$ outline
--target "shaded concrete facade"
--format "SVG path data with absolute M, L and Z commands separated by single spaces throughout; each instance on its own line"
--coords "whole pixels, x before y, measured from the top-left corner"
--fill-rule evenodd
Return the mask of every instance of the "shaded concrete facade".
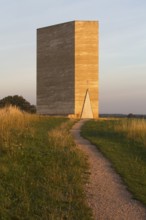
M 58 115 L 71 115 L 77 117 L 81 117 L 83 112 L 88 109 L 92 110 L 93 115 L 94 119 L 98 117 L 98 21 L 72 21 L 74 22 L 69 22 L 38 29 L 37 32 L 37 111 L 39 114 Z M 88 99 L 85 98 L 88 90 Z M 87 99 L 89 101 L 85 103 Z

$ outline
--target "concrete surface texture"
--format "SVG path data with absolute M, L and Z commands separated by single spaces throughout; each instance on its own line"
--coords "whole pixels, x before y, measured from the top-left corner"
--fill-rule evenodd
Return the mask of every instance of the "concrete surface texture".
M 90 98 L 93 115 L 94 119 L 98 117 L 98 22 L 94 21 L 85 22 L 79 21 L 75 23 L 75 114 L 80 114 L 82 110 L 86 92 L 88 88 L 88 90 Z
M 108 160 L 104 158 L 94 145 L 91 145 L 89 141 L 86 140 L 80 136 L 80 130 L 82 126 L 86 120 L 81 120 L 75 124 L 72 129 L 71 132 L 79 149 L 83 151 L 87 156 L 90 168 L 90 176 L 89 183 L 85 185 L 85 190 L 87 197 L 87 202 L 89 206 L 93 211 L 93 215 L 95 220 L 146 220 L 146 208 L 141 203 L 136 200 L 132 199 L 132 196 L 127 190 L 118 174 L 116 174 Z
M 37 112 L 41 114 L 58 115 L 73 115 L 76 117 L 81 117 L 81 113 L 83 112 L 83 107 L 85 100 L 87 91 L 88 89 L 89 94 L 92 112 L 94 118 L 98 117 L 98 21 L 74 21 L 38 29 L 37 32 Z M 91 117 L 90 111 L 88 116 L 87 112 L 85 117 Z

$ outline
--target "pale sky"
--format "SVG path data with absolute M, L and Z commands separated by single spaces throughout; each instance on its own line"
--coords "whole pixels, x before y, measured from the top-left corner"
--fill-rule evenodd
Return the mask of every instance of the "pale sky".
M 36 102 L 36 29 L 42 27 L 64 22 L 76 20 L 99 20 L 99 43 L 100 47 L 99 52 L 100 67 L 99 80 L 99 107 L 100 113 L 121 113 L 146 114 L 146 0 L 57 0 L 0 0 L 0 99 L 9 95 L 21 95 L 34 105 Z

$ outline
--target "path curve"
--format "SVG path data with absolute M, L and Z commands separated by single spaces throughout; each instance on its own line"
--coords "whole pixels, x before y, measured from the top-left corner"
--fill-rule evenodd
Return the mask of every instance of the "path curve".
M 112 168 L 108 160 L 104 158 L 94 145 L 90 144 L 90 142 L 80 136 L 80 130 L 82 126 L 86 120 L 81 120 L 75 124 L 72 128 L 71 132 L 75 140 L 75 142 L 78 146 L 88 157 L 89 164 L 90 168 L 90 177 L 89 182 L 86 186 L 87 201 L 89 205 L 93 211 L 93 215 L 95 220 L 146 220 L 146 208 L 141 203 L 136 200 L 132 199 L 132 195 L 128 192 L 126 188 L 123 184 L 119 176 Z

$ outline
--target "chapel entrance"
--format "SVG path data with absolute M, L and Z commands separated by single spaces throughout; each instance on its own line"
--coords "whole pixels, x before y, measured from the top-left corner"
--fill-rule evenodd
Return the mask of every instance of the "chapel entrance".
M 86 92 L 84 101 L 82 111 L 81 116 L 82 120 L 84 118 L 93 118 L 93 114 L 90 100 L 89 91 L 87 90 Z

